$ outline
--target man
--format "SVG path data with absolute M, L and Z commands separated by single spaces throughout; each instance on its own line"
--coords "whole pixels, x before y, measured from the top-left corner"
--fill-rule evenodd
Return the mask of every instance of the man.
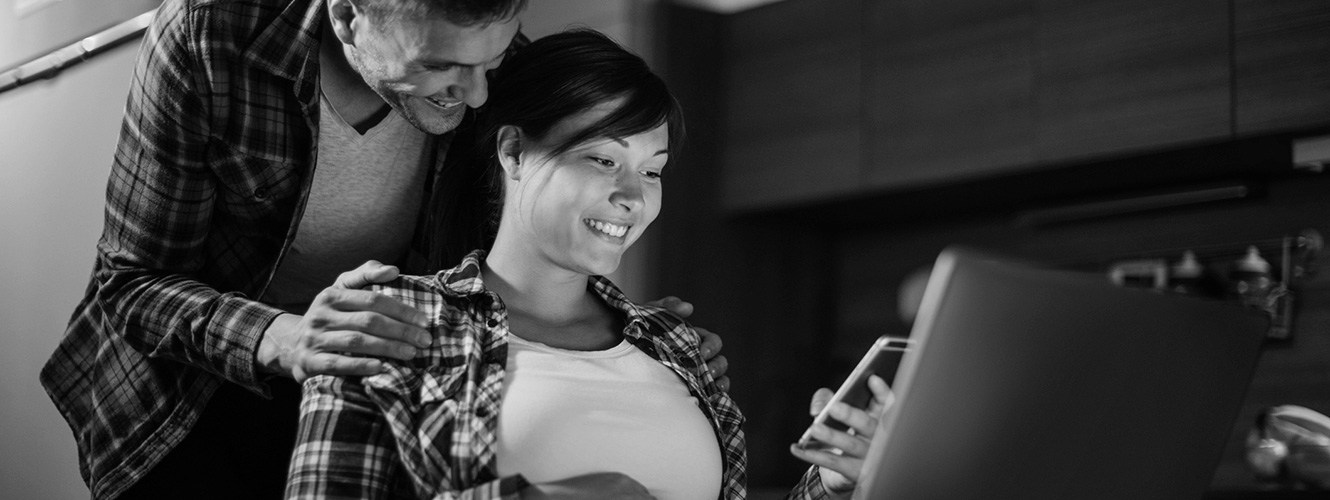
M 291 0 L 285 1 L 167 0 L 158 12 L 141 49 L 107 192 L 106 218 L 92 280 L 57 351 L 42 371 L 42 382 L 73 429 L 79 445 L 81 472 L 95 498 L 278 498 L 281 494 L 298 414 L 299 381 L 318 373 L 365 375 L 380 372 L 383 358 L 410 359 L 428 342 L 423 313 L 359 287 L 396 278 L 399 267 L 417 273 L 461 257 L 460 252 L 483 242 L 465 184 L 458 165 L 444 166 L 455 131 L 487 97 L 486 71 L 497 66 L 518 35 L 517 19 L 525 0 Z M 707 334 L 711 354 L 720 351 L 719 339 Z M 716 355 L 710 365 L 723 374 L 724 358 Z M 669 303 L 683 315 L 692 308 L 675 300 Z M 447 215 L 427 207 L 454 205 Z

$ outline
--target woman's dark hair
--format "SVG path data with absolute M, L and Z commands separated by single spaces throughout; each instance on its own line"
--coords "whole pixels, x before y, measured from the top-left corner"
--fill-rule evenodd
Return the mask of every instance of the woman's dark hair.
M 480 146 L 488 161 L 494 161 L 495 143 L 499 128 L 505 125 L 515 125 L 532 138 L 543 139 L 556 124 L 569 117 L 615 99 L 624 98 L 624 104 L 608 116 L 555 147 L 551 154 L 557 155 L 589 140 L 608 137 L 623 138 L 649 131 L 665 124 L 669 133 L 669 151 L 676 151 L 683 138 L 683 120 L 679 105 L 662 80 L 652 72 L 643 59 L 625 49 L 603 34 L 589 29 L 578 29 L 548 36 L 518 50 L 497 69 L 490 91 L 489 103 L 480 113 Z
M 665 125 L 668 132 L 668 151 L 676 156 L 685 134 L 681 108 L 661 78 L 653 73 L 644 60 L 597 31 L 577 29 L 543 37 L 513 52 L 492 75 L 488 104 L 477 112 L 473 140 L 462 133 L 455 138 L 447 159 L 453 166 L 446 169 L 443 190 L 433 213 L 442 217 L 429 229 L 434 232 L 431 268 L 438 269 L 455 265 L 467 251 L 491 246 L 502 206 L 503 178 L 496 153 L 498 132 L 502 126 L 514 125 L 535 140 L 543 140 L 557 123 L 606 102 L 623 98 L 623 104 L 597 122 L 554 146 L 551 155 L 558 155 L 588 141 L 603 138 L 626 138 Z M 473 144 L 473 150 L 463 153 L 463 144 Z M 465 156 L 465 164 L 456 164 Z

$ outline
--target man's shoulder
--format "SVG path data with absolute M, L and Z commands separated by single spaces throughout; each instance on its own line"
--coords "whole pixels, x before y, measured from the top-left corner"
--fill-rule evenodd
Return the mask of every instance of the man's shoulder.
M 321 4 L 322 0 L 289 0 L 267 1 L 241 0 L 165 0 L 158 12 L 158 16 L 188 16 L 191 22 L 178 25 L 179 29 L 190 30 L 207 39 L 230 38 L 242 45 L 261 33 L 286 11 L 293 9 L 306 9 L 313 1 Z
M 323 0 L 274 0 L 259 1 L 251 0 L 164 0 L 161 7 L 178 10 L 191 11 L 205 10 L 212 13 L 222 14 L 260 16 L 265 15 L 271 18 L 291 8 L 300 8 L 316 2 L 321 4 Z

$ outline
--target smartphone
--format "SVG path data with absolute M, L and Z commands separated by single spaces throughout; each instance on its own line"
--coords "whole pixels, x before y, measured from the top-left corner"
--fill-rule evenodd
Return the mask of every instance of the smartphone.
M 904 338 L 888 336 L 878 338 L 835 393 L 827 405 L 814 419 L 812 424 L 799 439 L 798 444 L 801 448 L 820 449 L 826 446 L 811 437 L 811 429 L 819 423 L 835 429 L 844 430 L 849 427 L 829 416 L 829 409 L 835 402 L 844 402 L 855 408 L 866 408 L 872 400 L 872 393 L 868 385 L 868 378 L 875 373 L 890 385 L 893 380 L 904 354 L 910 345 L 910 341 Z

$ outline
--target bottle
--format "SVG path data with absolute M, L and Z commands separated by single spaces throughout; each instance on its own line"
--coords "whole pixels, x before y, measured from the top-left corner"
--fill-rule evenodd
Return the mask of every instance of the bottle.
M 1204 268 L 1198 261 L 1194 252 L 1188 250 L 1183 253 L 1182 259 L 1171 267 L 1169 279 L 1169 289 L 1174 292 L 1194 295 L 1202 293 L 1203 284 Z
M 1232 291 L 1244 305 L 1265 309 L 1269 309 L 1268 297 L 1273 285 L 1270 270 L 1270 265 L 1260 254 L 1259 250 L 1254 246 L 1249 246 L 1246 255 L 1235 263 L 1230 276 L 1232 284 Z

